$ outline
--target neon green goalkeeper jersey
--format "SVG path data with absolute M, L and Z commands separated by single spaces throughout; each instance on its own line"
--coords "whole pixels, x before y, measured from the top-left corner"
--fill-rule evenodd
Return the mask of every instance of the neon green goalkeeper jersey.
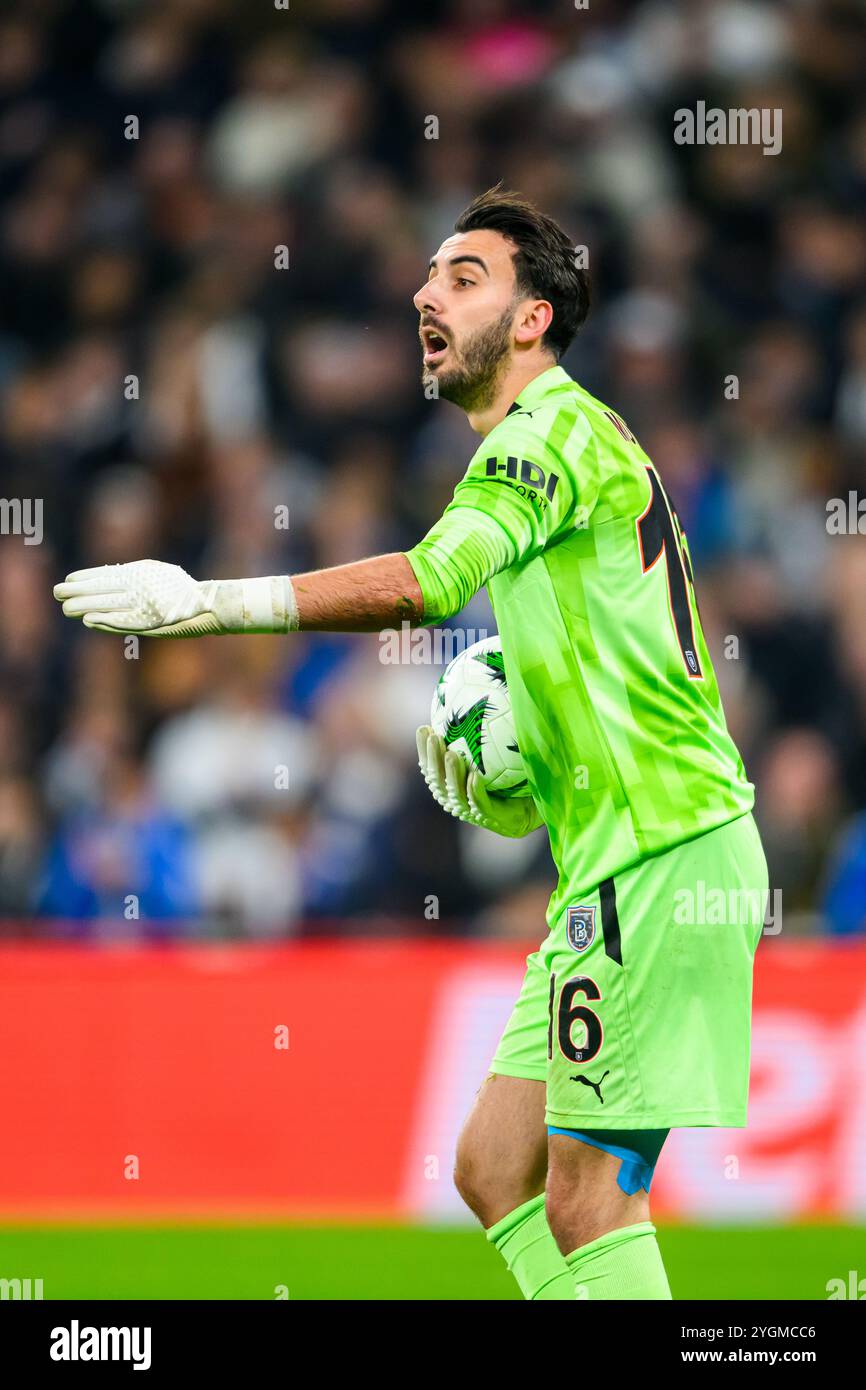
M 726 726 L 718 688 L 700 622 L 686 538 L 656 470 L 624 422 L 556 366 L 533 379 L 477 450 L 442 517 L 407 555 L 423 594 L 425 626 L 451 617 L 486 583 L 496 616 L 519 746 L 535 800 L 548 828 L 559 881 L 548 918 L 553 922 L 565 903 L 632 864 L 746 814 L 753 806 L 754 790 Z

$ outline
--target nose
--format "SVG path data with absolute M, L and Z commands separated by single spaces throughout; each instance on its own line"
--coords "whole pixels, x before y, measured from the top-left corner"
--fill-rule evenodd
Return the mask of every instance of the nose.
M 428 280 L 415 295 L 413 299 L 414 304 L 420 315 L 425 312 L 436 314 L 441 311 L 441 298 L 437 293 L 432 281 Z

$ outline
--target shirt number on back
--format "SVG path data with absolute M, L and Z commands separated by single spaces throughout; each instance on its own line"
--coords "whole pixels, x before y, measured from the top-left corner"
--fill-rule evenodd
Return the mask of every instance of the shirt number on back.
M 650 482 L 651 496 L 647 508 L 636 521 L 643 573 L 649 573 L 663 555 L 666 569 L 669 604 L 673 624 L 688 676 L 693 679 L 702 678 L 702 671 L 696 648 L 690 593 L 693 588 L 693 576 L 687 554 L 682 545 L 679 522 L 654 469 L 647 467 L 646 471 Z

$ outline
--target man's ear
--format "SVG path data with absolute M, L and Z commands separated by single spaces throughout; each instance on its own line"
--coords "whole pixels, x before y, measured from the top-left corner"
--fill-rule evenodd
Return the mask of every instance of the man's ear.
M 545 300 L 527 300 L 519 316 L 515 332 L 516 341 L 528 344 L 542 339 L 552 323 L 553 311 L 551 304 Z

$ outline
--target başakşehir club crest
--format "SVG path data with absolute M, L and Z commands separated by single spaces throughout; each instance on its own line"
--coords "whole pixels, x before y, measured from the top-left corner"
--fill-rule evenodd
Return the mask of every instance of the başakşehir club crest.
M 595 920 L 596 906 L 576 906 L 567 908 L 566 929 L 566 936 L 569 946 L 577 952 L 584 952 L 592 943 L 595 936 Z

